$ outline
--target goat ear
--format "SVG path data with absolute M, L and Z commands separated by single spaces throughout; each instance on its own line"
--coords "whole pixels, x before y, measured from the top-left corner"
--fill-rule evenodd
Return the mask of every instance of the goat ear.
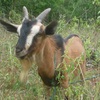
M 3 28 L 7 28 L 5 29 L 10 32 L 14 32 L 17 33 L 17 31 L 18 25 L 13 25 L 15 24 L 8 23 L 0 19 L 0 23 L 5 27 Z
M 47 26 L 46 26 L 45 30 L 45 34 L 48 35 L 53 35 L 55 33 L 57 25 L 58 24 L 57 21 L 53 21 Z

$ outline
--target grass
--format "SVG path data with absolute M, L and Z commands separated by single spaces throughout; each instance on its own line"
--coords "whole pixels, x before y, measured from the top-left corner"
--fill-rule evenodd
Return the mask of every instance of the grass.
M 0 26 L 0 100 L 44 100 L 43 93 L 44 95 L 44 92 L 41 79 L 40 78 L 38 75 L 37 70 L 37 66 L 33 65 L 29 73 L 28 83 L 26 85 L 22 85 L 19 81 L 19 74 L 21 70 L 21 66 L 17 58 L 16 58 L 14 53 L 15 45 L 17 41 L 17 34 L 12 34 L 8 32 L 5 30 Z M 71 33 L 75 33 L 79 35 L 83 40 L 85 48 L 86 48 L 87 60 L 88 65 L 87 68 L 86 77 L 92 77 L 92 75 L 96 74 L 100 74 L 100 62 L 99 64 L 100 56 L 100 38 L 99 29 L 96 29 L 92 26 L 85 26 L 84 24 L 84 29 L 81 25 L 81 27 L 78 27 L 78 24 L 72 23 L 67 27 L 67 25 L 62 21 L 58 22 L 60 23 L 57 31 L 63 35 L 64 36 L 66 36 Z M 69 95 L 70 99 L 71 100 L 100 100 L 100 77 L 86 81 L 84 86 L 80 85 L 80 83 L 72 84 L 69 87 L 66 91 L 66 94 Z M 51 100 L 61 100 L 60 94 L 61 96 L 61 91 L 58 89 L 57 88 L 58 93 L 58 97 L 56 94 L 55 97 Z M 52 89 L 52 95 L 54 91 Z M 60 27 L 63 26 L 63 29 Z M 93 56 L 95 57 L 92 57 Z

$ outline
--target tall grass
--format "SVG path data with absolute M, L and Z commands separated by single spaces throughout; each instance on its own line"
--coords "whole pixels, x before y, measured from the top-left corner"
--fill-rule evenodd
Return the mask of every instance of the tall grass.
M 38 75 L 37 70 L 37 66 L 35 65 L 32 66 L 29 73 L 28 83 L 25 85 L 20 84 L 19 79 L 19 74 L 21 70 L 21 66 L 17 58 L 16 58 L 14 53 L 15 45 L 17 41 L 17 34 L 12 34 L 3 29 L 1 25 L 0 27 L 0 100 L 44 100 L 44 98 L 43 96 L 45 92 L 44 91 L 40 77 Z M 67 37 L 69 34 L 74 33 L 79 35 L 82 39 L 86 50 L 87 60 L 87 68 L 86 77 L 92 77 L 92 75 L 100 73 L 100 33 L 99 35 L 100 28 L 96 29 L 96 24 L 94 23 L 90 25 L 86 22 L 80 21 L 82 22 L 78 23 L 79 21 L 78 19 L 74 18 L 72 22 L 68 23 L 65 21 L 63 16 L 61 16 L 61 17 L 59 20 L 59 24 L 57 29 L 57 33 L 61 34 L 63 37 Z M 85 84 L 83 87 L 80 83 L 70 84 L 68 89 L 65 90 L 67 95 L 69 96 L 70 100 L 100 100 L 100 77 L 97 77 L 99 78 L 89 80 L 85 82 Z M 54 93 L 54 87 L 51 92 L 53 93 L 51 94 L 52 100 L 62 100 L 62 94 L 63 94 L 59 88 L 56 88 L 56 90 Z M 77 80 L 78 79 L 74 79 L 73 82 Z M 54 96 L 52 95 L 55 94 Z

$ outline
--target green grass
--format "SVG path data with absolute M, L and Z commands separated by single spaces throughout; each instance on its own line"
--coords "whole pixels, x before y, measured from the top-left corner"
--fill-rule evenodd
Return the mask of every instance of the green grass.
M 41 98 L 42 96 L 42 90 L 44 90 L 40 87 L 42 87 L 42 82 L 41 84 L 40 78 L 37 73 L 37 67 L 32 67 L 30 73 L 29 72 L 29 77 L 28 81 L 29 81 L 27 85 L 21 85 L 19 81 L 19 75 L 21 68 L 21 66 L 18 60 L 15 56 L 14 51 L 15 45 L 17 41 L 17 34 L 11 34 L 5 31 L 4 29 L 0 27 L 0 100 L 16 100 L 14 99 L 21 100 L 32 100 L 30 99 L 36 100 L 34 99 L 38 100 L 35 98 Z
M 22 85 L 19 81 L 19 75 L 21 70 L 21 66 L 18 60 L 15 56 L 14 51 L 17 40 L 17 34 L 12 34 L 8 32 L 5 30 L 0 26 L 0 100 L 44 100 L 44 96 L 43 98 L 44 92 L 42 82 L 37 72 L 37 66 L 33 65 L 29 73 L 28 83 L 26 85 Z M 75 33 L 79 35 L 83 40 L 86 51 L 88 62 L 91 61 L 90 66 L 87 67 L 86 77 L 92 77 L 92 75 L 100 73 L 100 62 L 99 64 L 100 56 L 100 30 L 98 29 L 96 29 L 92 26 L 85 26 L 78 27 L 78 25 L 74 23 L 69 24 L 71 25 L 67 25 L 62 21 L 61 20 L 57 31 L 63 35 L 63 37 L 68 36 L 68 34 L 73 33 Z M 72 84 L 71 83 L 69 87 L 66 91 L 66 94 L 69 95 L 70 99 L 71 100 L 100 100 L 100 76 L 99 78 L 93 79 L 90 81 L 86 81 L 84 86 L 80 85 L 80 83 Z M 58 92 L 58 97 L 57 95 L 51 100 L 61 100 L 61 94 L 62 94 L 59 88 L 57 88 L 56 92 Z M 96 51 L 92 53 L 96 54 L 95 55 L 95 59 L 92 60 L 91 58 L 92 54 L 91 51 Z M 52 96 L 54 91 L 52 89 Z M 60 27 L 63 26 L 63 28 Z

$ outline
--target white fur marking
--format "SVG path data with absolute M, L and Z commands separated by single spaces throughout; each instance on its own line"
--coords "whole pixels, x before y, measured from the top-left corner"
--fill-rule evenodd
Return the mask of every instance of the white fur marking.
M 31 32 L 32 33 L 29 33 L 28 37 L 27 35 L 26 45 L 25 46 L 27 50 L 30 46 L 31 46 L 33 38 L 39 31 L 40 30 L 40 26 L 36 25 L 32 27 Z
M 20 29 L 21 31 L 22 24 L 20 25 L 19 26 L 17 30 L 17 31 L 20 36 Z

